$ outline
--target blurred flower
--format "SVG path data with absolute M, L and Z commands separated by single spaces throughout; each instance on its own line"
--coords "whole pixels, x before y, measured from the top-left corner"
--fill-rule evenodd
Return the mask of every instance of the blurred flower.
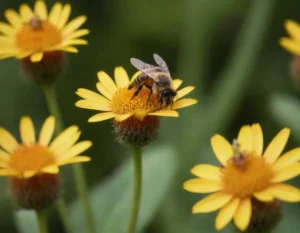
M 284 26 L 290 36 L 291 37 L 287 37 L 281 38 L 279 42 L 281 46 L 285 48 L 288 51 L 294 54 L 299 56 L 300 54 L 300 25 L 295 22 L 291 20 L 286 20 Z
M 32 120 L 26 116 L 21 118 L 20 125 L 20 134 L 22 141 L 20 145 L 13 136 L 4 128 L 0 127 L 0 151 L 0 176 L 10 176 L 10 188 L 12 196 L 17 203 L 24 208 L 31 208 L 38 209 L 43 208 L 54 201 L 59 194 L 59 166 L 72 163 L 86 162 L 91 159 L 86 156 L 77 156 L 93 144 L 89 141 L 85 141 L 75 144 L 79 138 L 81 132 L 79 131 L 77 126 L 71 126 L 64 131 L 50 143 L 55 127 L 55 119 L 52 115 L 46 119 L 41 129 L 38 140 L 36 140 L 35 132 Z
M 128 143 L 132 143 L 136 145 L 144 145 L 150 142 L 156 133 L 159 125 L 158 116 L 171 117 L 177 117 L 180 115 L 175 110 L 195 104 L 197 100 L 189 98 L 181 99 L 195 88 L 190 86 L 184 88 L 178 91 L 174 103 L 163 109 L 159 101 L 156 93 L 152 94 L 148 101 L 149 90 L 144 87 L 135 98 L 132 98 L 136 89 L 127 90 L 129 85 L 141 72 L 137 72 L 130 81 L 127 72 L 121 67 L 116 67 L 114 72 L 115 82 L 103 71 L 98 72 L 98 77 L 99 81 L 96 86 L 101 95 L 90 90 L 79 88 L 76 94 L 85 99 L 76 102 L 77 107 L 102 111 L 106 111 L 103 113 L 99 113 L 89 118 L 88 122 L 96 122 L 114 118 L 115 128 L 120 137 L 121 141 Z M 172 81 L 173 89 L 178 89 L 182 82 L 181 80 L 177 79 Z M 140 138 L 142 141 L 137 142 Z
M 30 62 L 38 62 L 42 60 L 44 53 L 58 51 L 77 53 L 79 51 L 72 45 L 82 45 L 87 44 L 87 41 L 79 38 L 89 33 L 90 32 L 86 29 L 77 30 L 86 20 L 86 16 L 80 16 L 67 23 L 71 12 L 71 8 L 70 4 L 63 5 L 60 3 L 55 3 L 48 15 L 46 4 L 43 0 L 39 0 L 35 2 L 34 11 L 26 4 L 22 4 L 20 7 L 20 15 L 14 9 L 9 9 L 5 11 L 5 16 L 10 24 L 0 22 L 0 31 L 2 35 L 0 37 L 0 59 L 11 57 L 15 57 L 18 59 L 22 59 L 30 56 Z
M 296 202 L 300 201 L 300 190 L 290 185 L 281 183 L 293 178 L 300 174 L 300 147 L 292 150 L 279 157 L 283 150 L 287 142 L 290 133 L 289 129 L 285 128 L 278 133 L 263 154 L 263 134 L 259 124 L 254 124 L 251 126 L 247 125 L 242 127 L 238 135 L 237 140 L 234 140 L 232 145 L 224 138 L 220 135 L 216 135 L 211 138 L 211 142 L 212 148 L 216 156 L 223 166 L 221 168 L 206 164 L 201 164 L 194 167 L 190 172 L 200 178 L 190 179 L 184 183 L 184 188 L 190 192 L 201 193 L 206 193 L 215 192 L 194 205 L 192 211 L 194 213 L 206 213 L 221 209 L 217 215 L 215 225 L 218 230 L 222 229 L 233 219 L 236 226 L 243 232 L 248 227 L 252 216 L 254 212 L 252 208 L 254 199 L 264 202 L 271 202 L 277 199 L 289 202 Z

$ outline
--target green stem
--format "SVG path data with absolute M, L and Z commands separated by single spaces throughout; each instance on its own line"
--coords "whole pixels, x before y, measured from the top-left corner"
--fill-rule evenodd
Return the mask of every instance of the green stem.
M 70 222 L 68 218 L 68 212 L 67 205 L 64 199 L 60 198 L 56 203 L 55 205 L 60 217 L 60 219 L 64 228 L 66 233 L 71 233 L 73 232 L 71 227 Z
M 44 211 L 42 210 L 37 210 L 36 212 L 38 221 L 39 229 L 39 233 L 48 233 L 46 220 L 46 216 Z
M 130 225 L 129 223 L 128 233 L 134 233 L 136 228 L 138 217 L 140 202 L 141 195 L 142 181 L 142 164 L 141 155 L 142 155 L 140 147 L 133 147 L 134 165 L 134 181 L 135 179 L 134 186 L 134 192 L 132 205 L 131 214 Z
M 77 191 L 83 204 L 83 207 L 84 211 L 89 232 L 90 233 L 94 233 L 96 232 L 94 223 L 90 204 L 88 198 L 87 187 L 86 180 L 83 167 L 82 168 L 82 164 L 78 163 L 79 164 L 73 164 L 73 171 L 76 184 Z M 55 116 L 56 120 L 56 132 L 57 134 L 63 131 L 64 127 L 63 121 L 62 119 L 62 115 L 60 111 L 56 95 L 54 85 L 49 85 L 47 86 L 42 86 L 43 88 L 46 99 L 50 113 Z M 64 215 L 65 211 L 58 210 L 60 214 Z M 61 216 L 61 219 L 67 220 L 66 216 Z M 64 207 L 60 206 L 60 209 L 62 210 L 63 208 Z M 66 230 L 69 226 L 65 226 Z M 60 205 L 62 204 L 57 203 Z

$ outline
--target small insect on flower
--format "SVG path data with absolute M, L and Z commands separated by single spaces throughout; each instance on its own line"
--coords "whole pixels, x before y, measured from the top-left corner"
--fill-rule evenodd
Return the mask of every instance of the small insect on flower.
M 164 103 L 166 107 L 173 103 L 174 98 L 177 94 L 176 90 L 172 86 L 172 80 L 167 64 L 159 55 L 155 54 L 153 55 L 155 62 L 160 66 L 155 66 L 145 63 L 139 59 L 133 58 L 130 59 L 132 65 L 136 68 L 142 72 L 128 87 L 129 90 L 136 86 L 137 88 L 132 98 L 136 97 L 140 92 L 144 86 L 150 90 L 147 100 L 147 104 L 153 92 L 157 94 L 158 99 L 160 103 L 160 108 Z

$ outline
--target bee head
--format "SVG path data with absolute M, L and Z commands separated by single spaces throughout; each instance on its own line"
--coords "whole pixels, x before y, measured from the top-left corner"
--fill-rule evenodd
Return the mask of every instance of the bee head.
M 164 89 L 161 93 L 162 98 L 165 102 L 165 103 L 167 106 L 171 104 L 173 101 L 173 100 L 177 94 L 177 93 L 174 89 L 168 88 L 166 89 Z

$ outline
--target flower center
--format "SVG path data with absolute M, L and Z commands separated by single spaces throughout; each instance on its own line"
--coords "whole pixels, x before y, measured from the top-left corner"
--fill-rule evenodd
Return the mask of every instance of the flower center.
M 34 144 L 30 145 L 20 145 L 11 155 L 9 166 L 11 168 L 20 172 L 22 172 L 30 170 L 38 170 L 44 167 L 52 165 L 55 163 L 55 158 L 52 152 L 47 148 L 38 144 Z
M 148 113 L 156 111 L 160 109 L 161 108 L 160 103 L 158 100 L 157 94 L 153 93 L 152 94 L 149 99 L 148 99 L 150 92 L 150 90 L 146 88 L 143 88 L 136 97 L 132 98 L 136 90 L 135 88 L 129 90 L 126 88 L 119 88 L 115 93 L 112 99 L 112 111 L 119 114 L 133 113 L 135 117 L 139 119 L 143 119 Z
M 24 23 L 22 27 L 18 33 L 16 35 L 16 46 L 23 50 L 36 51 L 38 51 L 48 49 L 48 48 L 61 42 L 62 38 L 61 32 L 54 26 L 50 23 L 48 21 L 42 20 L 37 16 L 34 16 L 28 23 Z
M 227 193 L 243 198 L 252 196 L 256 192 L 261 190 L 268 186 L 273 176 L 273 173 L 270 166 L 264 161 L 263 157 L 255 155 L 253 151 L 253 153 L 243 153 L 234 155 L 232 159 L 228 161 L 228 163 L 226 167 L 222 169 L 224 190 Z

